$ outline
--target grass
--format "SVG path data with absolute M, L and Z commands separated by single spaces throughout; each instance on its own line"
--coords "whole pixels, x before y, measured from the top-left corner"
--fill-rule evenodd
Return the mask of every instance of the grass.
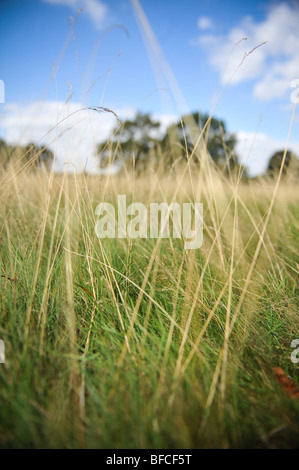
M 291 362 L 291 341 L 299 337 L 298 287 L 298 192 L 295 185 L 263 181 L 245 183 L 224 178 L 207 160 L 208 170 L 189 171 L 188 164 L 170 175 L 154 173 L 136 178 L 132 172 L 113 177 L 61 174 L 24 170 L 13 165 L 1 174 L 0 279 L 0 338 L 4 340 L 6 361 L 0 368 L 0 446 L 7 448 L 75 448 L 79 447 L 120 448 L 229 448 L 299 447 L 299 402 L 283 394 L 273 375 L 273 366 L 281 366 L 298 385 L 298 365 Z M 185 250 L 182 239 L 97 239 L 95 232 L 95 208 L 100 201 L 116 202 L 117 194 L 126 194 L 128 200 L 142 202 L 204 202 L 204 242 L 199 250 Z

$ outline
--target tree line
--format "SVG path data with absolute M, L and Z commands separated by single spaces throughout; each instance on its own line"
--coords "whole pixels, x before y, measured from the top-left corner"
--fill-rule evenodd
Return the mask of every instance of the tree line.
M 148 166 L 162 163 L 165 168 L 173 165 L 181 160 L 187 160 L 191 158 L 193 164 L 199 165 L 202 160 L 202 151 L 205 147 L 215 163 L 226 171 L 230 171 L 240 166 L 235 150 L 236 138 L 234 134 L 227 132 L 224 121 L 213 118 L 209 120 L 209 115 L 200 115 L 198 112 L 183 116 L 181 120 L 169 126 L 163 131 L 160 122 L 152 119 L 150 114 L 137 112 L 134 119 L 124 121 L 113 129 L 111 138 L 98 145 L 97 152 L 101 159 L 101 166 L 107 167 L 111 162 L 127 164 L 132 161 L 137 172 L 144 171 Z
M 0 139 L 0 165 L 3 169 L 7 169 L 10 163 L 14 161 L 21 161 L 22 165 L 27 163 L 32 168 L 44 168 L 50 170 L 52 166 L 54 159 L 54 155 L 52 151 L 48 148 L 44 146 L 39 145 L 32 143 L 32 142 L 24 146 L 20 146 L 10 145 L 6 143 L 3 139 Z
M 204 162 L 203 155 L 208 154 L 215 165 L 227 175 L 234 173 L 239 174 L 248 179 L 246 168 L 242 166 L 236 151 L 237 138 L 235 134 L 228 132 L 224 121 L 213 117 L 211 118 L 206 114 L 201 115 L 197 112 L 183 116 L 180 120 L 164 129 L 160 122 L 153 119 L 149 113 L 137 112 L 133 119 L 121 121 L 118 125 L 113 128 L 110 138 L 96 145 L 101 169 L 114 165 L 124 168 L 131 164 L 137 174 L 148 171 L 150 167 L 160 166 L 164 169 L 172 168 L 180 162 L 190 160 L 193 167 L 200 167 Z M 53 152 L 47 147 L 30 143 L 23 147 L 10 145 L 0 138 L 0 167 L 5 169 L 13 159 L 20 158 L 32 168 L 51 168 L 54 160 Z M 271 155 L 265 175 L 274 178 L 280 169 L 283 160 L 284 149 Z M 299 178 L 299 162 L 296 156 L 291 152 L 287 150 L 282 173 L 284 177 L 292 167 L 292 172 Z
M 235 134 L 228 132 L 224 121 L 213 117 L 210 119 L 207 114 L 201 115 L 197 112 L 184 116 L 176 123 L 171 125 L 163 131 L 160 121 L 152 119 L 151 114 L 137 112 L 134 119 L 123 121 L 113 129 L 111 138 L 100 143 L 97 148 L 97 153 L 100 158 L 102 168 L 114 164 L 126 165 L 131 162 L 137 173 L 146 171 L 150 165 L 157 165 L 162 164 L 163 168 L 168 168 L 180 161 L 191 159 L 193 166 L 200 166 L 203 162 L 202 155 L 206 150 L 216 166 L 220 168 L 224 174 L 238 173 L 248 180 L 246 168 L 242 166 L 236 151 L 237 138 Z M 269 160 L 265 176 L 276 177 L 283 161 L 284 149 L 273 154 Z M 296 156 L 291 152 L 287 150 L 282 172 L 282 176 L 286 175 L 291 167 L 297 177 L 299 177 L 299 162 Z

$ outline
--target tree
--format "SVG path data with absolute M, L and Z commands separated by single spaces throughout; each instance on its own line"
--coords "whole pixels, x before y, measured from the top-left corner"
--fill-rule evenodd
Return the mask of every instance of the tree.
M 117 161 L 120 157 L 120 153 L 124 162 L 128 162 L 133 159 L 136 167 L 140 167 L 142 162 L 145 165 L 151 151 L 159 140 L 157 138 L 160 126 L 159 122 L 152 120 L 150 114 L 145 114 L 138 112 L 133 120 L 123 121 L 120 126 L 115 127 L 112 132 L 112 137 L 109 141 L 105 141 L 99 144 L 97 148 L 97 153 L 101 155 L 101 167 L 104 167 L 111 163 Z M 113 156 L 116 151 L 117 156 L 115 159 Z
M 192 161 L 200 165 L 202 154 L 202 145 L 205 145 L 214 162 L 227 173 L 240 168 L 235 150 L 236 139 L 235 135 L 227 132 L 224 121 L 215 118 L 209 119 L 209 115 L 200 116 L 199 112 L 183 116 L 182 120 L 169 126 L 162 136 L 160 122 L 152 120 L 151 115 L 138 112 L 133 120 L 124 121 L 119 128 L 114 128 L 111 139 L 98 145 L 97 153 L 101 155 L 101 168 L 114 164 L 120 160 L 127 162 L 133 159 L 137 168 L 145 169 L 151 162 L 163 162 L 164 166 L 169 166 L 179 159 L 188 159 L 201 132 L 205 127 L 200 144 L 195 150 Z
M 0 139 L 0 164 L 3 168 L 7 165 L 8 157 L 8 153 L 6 144 L 4 140 Z
M 0 139 L 0 161 L 1 167 L 5 169 L 10 162 L 15 162 L 19 161 L 25 163 L 31 160 L 34 168 L 40 167 L 44 167 L 50 169 L 52 165 L 54 158 L 52 151 L 47 148 L 43 146 L 38 146 L 33 143 L 29 143 L 24 147 L 11 145 L 7 145 L 7 144 L 4 140 Z
M 47 147 L 35 145 L 34 143 L 28 143 L 24 148 L 24 154 L 26 155 L 26 159 L 27 161 L 32 159 L 33 162 L 35 167 L 43 167 L 49 170 L 51 168 L 54 158 L 53 152 L 49 149 Z
M 277 176 L 280 170 L 283 160 L 284 152 L 286 151 L 282 150 L 274 153 L 270 159 L 268 165 L 267 172 L 266 172 L 269 176 L 273 178 Z M 282 176 L 285 177 L 287 173 L 288 173 L 291 166 L 293 167 L 297 167 L 298 169 L 298 161 L 296 157 L 291 151 L 287 151 L 286 154 L 284 163 L 282 171 Z
M 192 153 L 195 144 L 201 132 L 205 128 L 203 133 L 201 143 L 205 142 L 207 147 L 208 152 L 216 164 L 225 168 L 230 169 L 234 168 L 237 164 L 238 160 L 234 150 L 236 143 L 236 139 L 235 135 L 227 132 L 224 121 L 215 118 L 211 118 L 206 128 L 205 127 L 209 118 L 208 114 L 201 115 L 197 112 L 183 116 L 182 120 L 168 128 L 163 140 L 163 144 L 171 147 L 171 143 L 175 140 L 175 133 L 178 137 L 176 148 L 181 150 L 173 152 L 176 159 L 179 156 L 185 158 Z M 200 163 L 201 156 L 200 155 L 201 144 L 194 152 L 193 161 L 196 163 Z

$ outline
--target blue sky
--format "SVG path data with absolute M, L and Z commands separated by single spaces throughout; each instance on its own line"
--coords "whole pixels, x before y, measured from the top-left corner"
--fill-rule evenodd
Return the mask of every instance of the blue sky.
M 188 111 L 211 112 L 223 67 L 233 49 L 220 86 L 220 95 L 226 83 L 230 82 L 213 114 L 224 120 L 229 131 L 236 132 L 239 140 L 237 149 L 244 162 L 249 154 L 248 167 L 252 175 L 263 171 L 271 154 L 285 146 L 294 105 L 291 100 L 292 82 L 299 78 L 299 1 L 251 1 L 239 2 L 212 0 L 193 1 L 117 0 L 2 0 L 0 4 L 0 78 L 5 82 L 5 103 L 0 104 L 0 136 L 12 143 L 25 143 L 32 140 L 48 143 L 57 153 L 60 163 L 71 160 L 79 169 L 88 162 L 93 165 L 95 144 L 108 136 L 115 120 L 112 114 L 97 115 L 78 111 L 85 106 L 106 106 L 124 118 L 137 109 L 150 112 L 166 125 Z M 299 120 L 296 113 L 289 147 L 299 155 Z M 139 5 L 154 38 L 149 41 L 140 30 Z M 55 134 L 45 135 L 54 124 L 73 111 L 75 115 L 59 126 L 60 138 Z M 248 56 L 245 61 L 238 67 L 246 53 L 267 40 Z M 75 43 L 71 32 L 70 21 L 73 25 Z M 247 38 L 234 47 L 243 37 Z M 65 104 L 71 92 L 71 99 Z M 77 16 L 80 7 L 83 11 Z M 85 94 L 94 81 L 92 88 Z

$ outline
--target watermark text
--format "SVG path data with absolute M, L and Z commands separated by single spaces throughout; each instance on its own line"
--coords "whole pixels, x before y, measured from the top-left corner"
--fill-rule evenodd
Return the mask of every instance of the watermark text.
M 117 214 L 113 205 L 107 202 L 102 202 L 96 207 L 95 214 L 100 217 L 96 224 L 95 230 L 99 238 L 141 238 L 170 238 L 171 234 L 170 225 L 172 225 L 172 234 L 173 238 L 184 238 L 184 249 L 196 249 L 201 247 L 203 240 L 203 203 L 182 203 L 182 209 L 180 203 L 174 202 L 169 205 L 165 202 L 149 204 L 149 214 L 145 204 L 138 202 L 134 202 L 127 207 L 126 195 L 118 195 Z M 131 217 L 128 222 L 127 217 Z
M 299 363 L 299 339 L 294 339 L 291 343 L 291 348 L 297 348 L 293 350 L 291 354 L 291 362 L 295 364 Z

